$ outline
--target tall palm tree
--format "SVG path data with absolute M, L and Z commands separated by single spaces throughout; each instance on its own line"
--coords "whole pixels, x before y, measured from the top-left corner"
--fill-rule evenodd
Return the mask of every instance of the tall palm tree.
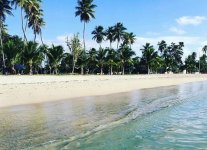
M 25 10 L 26 14 L 25 18 L 27 18 L 27 24 L 29 28 L 32 28 L 34 35 L 34 41 L 36 41 L 37 34 L 38 35 L 40 35 L 40 40 L 41 38 L 42 45 L 44 45 L 42 37 L 42 28 L 45 24 L 43 17 L 43 10 L 41 8 L 41 4 L 40 6 L 41 0 L 31 0 L 26 3 L 26 7 Z M 26 31 L 26 28 L 25 29 Z
M 145 62 L 147 65 L 148 75 L 150 72 L 150 68 L 152 63 L 157 56 L 158 55 L 154 48 L 150 43 L 146 43 L 141 50 L 143 55 L 143 58 L 142 58 Z
M 117 40 L 117 50 L 119 48 L 119 44 L 122 39 L 123 39 L 126 28 L 124 27 L 122 23 L 118 22 L 120 23 L 117 23 L 114 27 L 114 40 Z
M 86 23 L 87 23 L 93 18 L 95 18 L 95 10 L 93 10 L 97 7 L 94 3 L 93 5 L 93 0 L 78 0 L 78 6 L 74 8 L 76 8 L 75 16 L 77 16 L 75 17 L 80 16 L 80 21 L 83 22 L 84 25 L 83 30 L 83 38 L 84 52 L 82 53 L 82 57 L 83 55 L 82 59 L 83 58 L 86 56 L 83 56 L 84 55 L 86 54 L 85 37 L 85 29 Z M 84 74 L 83 63 L 81 66 L 81 74 Z
M 84 23 L 83 33 L 83 37 L 84 51 L 85 49 L 85 27 L 86 23 L 87 23 L 93 18 L 95 18 L 95 14 L 94 16 L 95 10 L 93 10 L 97 7 L 94 3 L 93 5 L 93 0 L 78 0 L 78 6 L 74 8 L 76 8 L 75 16 L 77 16 L 75 17 L 80 16 L 80 21 Z
M 107 40 L 109 40 L 110 44 L 110 49 L 112 49 L 112 43 L 114 40 L 114 27 L 107 27 L 109 28 L 105 31 L 106 39 Z
M 33 31 L 34 35 L 34 41 L 36 41 L 37 34 L 38 35 L 40 35 L 40 37 L 42 44 L 44 44 L 42 38 L 42 28 L 45 24 L 45 23 L 42 17 L 42 11 L 41 9 L 39 10 L 35 13 L 32 14 L 29 18 L 28 28 L 29 27 L 31 27 Z
M 102 41 L 103 42 L 105 35 L 104 28 L 102 26 L 98 26 L 94 28 L 96 29 L 93 31 L 92 30 L 92 35 L 95 35 L 91 38 L 94 40 L 96 40 L 97 43 L 100 44 L 100 48 L 101 46 Z
M 3 46 L 3 34 L 2 36 L 3 32 L 3 26 L 5 25 L 3 25 L 6 19 L 6 17 L 7 13 L 8 15 L 12 15 L 12 11 L 11 13 L 12 8 L 10 6 L 10 1 L 8 0 L 0 0 L 0 43 L 2 56 L 3 62 L 3 73 L 4 71 L 5 66 L 6 68 L 5 59 L 5 58 Z
M 134 44 L 134 43 L 136 39 L 136 37 L 132 31 L 131 33 L 125 32 L 123 38 L 123 43 L 127 45 L 130 45 L 130 49 L 132 44 Z
M 25 17 L 23 14 L 24 12 L 28 12 L 26 11 L 28 7 L 28 4 L 32 4 L 31 1 L 33 0 L 12 0 L 11 4 L 16 6 L 15 7 L 16 9 L 19 5 L 21 12 L 21 19 L 22 31 L 24 36 L 24 40 L 26 43 L 27 40 L 25 28 L 24 25 L 25 27 L 24 22 L 24 18 L 28 16 L 28 15 L 27 13 Z

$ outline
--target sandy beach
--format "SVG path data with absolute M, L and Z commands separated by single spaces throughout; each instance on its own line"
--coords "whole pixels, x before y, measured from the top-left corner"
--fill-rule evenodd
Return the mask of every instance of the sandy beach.
M 177 85 L 185 83 L 207 80 L 207 75 L 133 75 L 131 76 L 0 76 L 0 107 L 5 107 L 10 106 L 27 104 L 40 103 L 52 101 L 64 100 L 72 98 L 88 96 L 103 95 L 115 93 L 126 92 L 139 89 L 158 87 L 164 86 Z

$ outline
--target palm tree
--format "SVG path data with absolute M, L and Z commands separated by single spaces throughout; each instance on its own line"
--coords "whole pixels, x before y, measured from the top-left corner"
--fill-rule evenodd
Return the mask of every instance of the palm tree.
M 158 55 L 156 51 L 155 53 L 155 50 L 153 46 L 151 45 L 149 44 L 151 43 L 146 43 L 141 50 L 143 55 L 142 59 L 144 60 L 147 65 L 148 75 L 150 72 L 150 68 L 152 63 L 157 56 Z
M 95 11 L 96 10 L 94 10 L 97 6 L 93 4 L 93 0 L 78 0 L 78 6 L 74 8 L 76 8 L 75 16 L 77 16 L 75 17 L 80 16 L 80 21 L 83 22 L 84 22 L 83 35 L 84 51 L 86 47 L 85 46 L 85 27 L 86 23 L 87 23 L 92 19 L 90 18 L 95 18 L 95 14 L 94 16 Z
M 206 54 L 203 54 L 200 58 L 200 72 L 203 73 L 207 73 L 207 58 Z
M 120 49 L 118 51 L 120 62 L 122 65 L 122 75 L 126 74 L 125 73 L 125 66 L 128 62 L 128 64 L 132 62 L 132 56 L 136 54 L 135 53 L 129 46 L 122 44 L 120 47 Z
M 152 60 L 151 66 L 156 73 L 158 73 L 158 70 L 162 68 L 163 64 L 163 60 L 162 57 L 158 56 Z
M 113 49 L 109 48 L 111 49 L 108 49 L 108 52 L 106 58 L 108 66 L 109 64 L 110 71 L 110 75 L 113 75 L 113 65 L 114 67 L 117 63 L 117 52 Z
M 86 68 L 88 64 L 88 54 L 83 50 L 82 50 L 77 62 L 77 63 L 80 67 L 81 71 L 81 75 L 85 74 L 84 73 L 84 68 Z
M 159 50 L 161 54 L 165 51 L 167 47 L 167 43 L 163 40 L 162 41 L 158 43 L 159 49 L 158 47 L 158 52 Z
M 27 23 L 25 25 L 25 32 L 27 24 L 30 29 L 31 27 L 34 33 L 34 41 L 36 41 L 36 36 L 39 35 L 40 35 L 40 40 L 41 38 L 42 45 L 44 45 L 42 38 L 42 28 L 45 24 L 43 17 L 43 11 L 40 7 L 41 0 L 32 0 L 28 1 L 25 5 L 26 5 L 25 7 L 25 11 L 26 15 L 25 18 L 27 18 Z
M 89 73 L 94 73 L 96 69 L 97 61 L 97 50 L 94 48 L 93 48 L 89 50 L 88 53 L 88 58 L 87 62 L 88 62 Z
M 107 53 L 108 52 L 107 49 L 104 49 L 100 47 L 98 52 L 97 55 L 97 64 L 100 68 L 100 74 L 103 75 L 103 68 L 106 63 L 106 59 Z
M 112 43 L 114 40 L 114 27 L 107 27 L 109 28 L 105 31 L 106 39 L 107 40 L 109 40 L 110 44 L 110 49 L 112 49 Z
M 90 18 L 95 18 L 95 14 L 94 16 L 95 11 L 96 10 L 94 10 L 97 6 L 93 4 L 93 0 L 78 0 L 78 6 L 74 8 L 76 8 L 75 16 L 77 16 L 75 17 L 80 16 L 80 21 L 84 23 L 83 32 L 83 39 L 84 51 L 86 51 L 85 40 L 85 29 L 86 23 L 87 23 L 92 19 Z M 83 65 L 81 65 L 81 74 L 85 73 L 84 72 Z M 85 55 L 86 53 L 87 52 L 83 52 L 82 55 L 83 56 L 82 58 L 86 57 L 84 56 L 83 55 Z
M 92 35 L 95 35 L 91 38 L 94 40 L 96 40 L 97 43 L 100 44 L 100 48 L 101 46 L 102 41 L 103 42 L 105 35 L 104 28 L 102 26 L 98 26 L 94 28 L 96 29 L 93 31 L 92 30 Z
M 25 32 L 24 21 L 24 17 L 23 12 L 27 12 L 26 11 L 28 7 L 28 4 L 32 4 L 31 1 L 32 0 L 12 0 L 11 4 L 16 6 L 15 7 L 16 9 L 18 5 L 19 6 L 21 10 L 21 21 L 22 29 L 24 37 L 24 41 L 27 41 L 26 32 L 25 34 L 26 30 Z M 29 15 L 27 13 L 25 17 Z
M 24 50 L 22 55 L 23 55 L 24 62 L 29 66 L 29 72 L 31 76 L 33 73 L 33 67 L 34 63 L 36 65 L 40 65 L 43 59 L 44 59 L 44 55 L 42 50 L 38 45 L 38 43 L 30 41 L 29 41 L 26 46 Z
M 123 43 L 127 45 L 130 45 L 130 49 L 132 44 L 134 44 L 134 43 L 136 39 L 136 37 L 132 31 L 131 33 L 125 32 L 123 38 Z
M 114 27 L 114 40 L 117 40 L 117 50 L 119 48 L 119 44 L 122 39 L 123 39 L 125 32 L 126 29 L 123 25 L 123 24 L 119 22 L 120 23 L 117 23 Z
M 62 60 L 66 57 L 66 53 L 65 55 L 64 50 L 62 46 L 56 46 L 52 45 L 52 47 L 48 49 L 47 56 L 49 60 L 50 74 L 52 69 L 53 69 L 53 73 L 56 74 L 58 74 L 58 69 Z
M 12 11 L 11 13 L 12 8 L 10 6 L 10 1 L 8 0 L 0 0 L 0 43 L 2 56 L 3 62 L 3 74 L 4 72 L 4 68 L 6 67 L 5 60 L 3 45 L 3 26 L 5 25 L 3 25 L 6 19 L 6 15 L 9 14 L 7 15 L 12 15 Z
M 9 37 L 5 42 L 4 48 L 6 57 L 7 57 L 8 66 L 11 67 L 12 70 L 15 75 L 16 73 L 16 71 L 14 66 L 16 65 L 14 64 L 20 64 L 21 56 L 24 45 L 23 41 L 22 40 L 22 39 L 17 36 L 11 36 L 13 37 Z
M 164 60 L 165 67 L 166 71 L 169 71 L 170 70 L 178 72 L 180 68 L 180 67 L 183 63 L 182 61 L 183 51 L 184 43 L 182 42 L 177 43 L 179 44 L 171 43 L 171 45 L 166 45 L 168 44 L 164 41 L 162 41 L 158 43 L 159 48 L 158 49 L 159 52 L 160 50 L 161 56 Z
M 202 50 L 205 55 L 207 52 L 207 45 L 205 45 Z
M 196 56 L 198 55 L 194 52 L 186 58 L 185 63 L 186 69 L 188 73 L 193 73 L 197 71 L 198 70 L 197 65 Z
M 38 1 L 34 2 L 30 9 L 31 9 L 28 13 L 29 17 L 28 15 L 28 25 L 29 29 L 31 27 L 34 33 L 34 41 L 36 40 L 36 36 L 39 35 L 40 35 L 40 38 L 43 45 L 44 45 L 42 37 L 42 27 L 46 25 L 45 24 L 43 17 L 43 11 L 40 7 L 40 2 L 42 1 Z

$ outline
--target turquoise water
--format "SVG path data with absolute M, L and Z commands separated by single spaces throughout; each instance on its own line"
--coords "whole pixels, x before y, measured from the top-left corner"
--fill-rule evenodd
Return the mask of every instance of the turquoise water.
M 180 150 L 196 150 L 207 149 L 207 82 L 196 82 L 198 83 L 182 84 L 184 85 L 166 87 L 151 89 L 139 90 L 126 93 L 115 94 L 104 96 L 88 97 L 52 103 L 5 108 L 0 110 L 0 149 L 4 150 L 19 149 L 48 149 L 89 150 L 147 150 L 153 149 L 160 150 Z

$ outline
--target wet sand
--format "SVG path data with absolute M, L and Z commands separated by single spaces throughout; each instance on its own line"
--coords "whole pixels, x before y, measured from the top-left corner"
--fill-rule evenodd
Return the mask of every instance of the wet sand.
M 103 95 L 117 93 L 126 92 L 139 89 L 151 88 L 158 87 L 167 86 L 199 81 L 203 81 L 207 80 L 207 75 L 132 75 L 130 76 L 0 76 L 0 107 L 5 107 L 10 106 L 27 104 L 40 103 L 52 101 L 64 100 L 72 98 L 83 97 L 88 96 Z

